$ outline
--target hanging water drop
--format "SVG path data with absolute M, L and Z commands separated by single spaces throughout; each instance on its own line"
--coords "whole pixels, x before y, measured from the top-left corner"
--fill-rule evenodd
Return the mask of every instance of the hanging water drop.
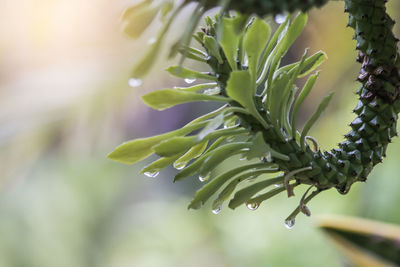
M 221 209 L 222 211 L 222 207 L 223 206 L 219 205 L 217 207 L 212 210 L 212 213 L 216 214 L 220 213 Z
M 174 168 L 178 170 L 180 170 L 184 168 L 186 166 L 187 162 L 175 162 L 173 165 Z
M 253 211 L 257 209 L 259 206 L 260 205 L 256 202 L 248 202 L 246 205 L 248 209 Z
M 241 125 L 237 123 L 236 118 L 232 118 L 234 119 L 231 119 L 225 122 L 224 125 L 224 129 L 235 127 Z M 230 138 L 234 136 L 229 136 L 226 138 Z
M 194 79 L 189 78 L 185 78 L 184 80 L 187 84 L 191 84 L 195 82 L 197 80 L 193 78 Z
M 204 182 L 208 180 L 210 178 L 210 174 L 208 174 L 204 176 L 202 175 L 199 176 L 199 180 L 200 182 Z
M 128 83 L 130 87 L 138 87 L 142 85 L 142 80 L 136 78 L 133 78 L 129 79 Z
M 307 206 L 303 205 L 301 208 L 301 212 L 307 216 L 309 216 L 307 217 L 311 216 L 311 212 Z
M 242 160 L 247 160 L 247 155 L 245 154 L 241 154 L 239 160 L 244 161 Z
M 144 175 L 148 176 L 146 177 L 154 178 L 160 173 L 156 171 L 154 172 L 144 172 Z
M 272 155 L 269 151 L 266 156 L 267 163 L 268 162 L 272 162 L 273 158 L 272 160 Z
M 295 218 L 291 219 L 289 219 L 285 220 L 285 227 L 288 229 L 292 229 L 294 227 L 295 223 Z
M 285 22 L 287 15 L 286 13 L 281 13 L 283 14 L 277 14 L 275 17 L 275 22 L 279 24 L 283 24 L 281 23 Z

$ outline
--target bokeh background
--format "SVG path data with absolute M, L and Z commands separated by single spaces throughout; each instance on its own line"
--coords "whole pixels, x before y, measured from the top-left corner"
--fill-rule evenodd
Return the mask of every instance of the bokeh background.
M 268 201 L 254 212 L 243 207 L 231 212 L 226 206 L 219 215 L 212 214 L 208 206 L 200 211 L 186 210 L 187 205 L 200 183 L 195 176 L 173 185 L 172 180 L 176 170 L 167 169 L 154 179 L 137 173 L 148 162 L 127 166 L 107 160 L 106 154 L 125 140 L 157 134 L 174 129 L 215 106 L 207 104 L 183 105 L 161 112 L 152 110 L 141 103 L 140 96 L 152 90 L 185 84 L 179 80 L 170 77 L 162 70 L 169 64 L 163 56 L 141 86 L 132 88 L 128 84 L 132 67 L 146 49 L 149 39 L 155 35 L 161 24 L 156 23 L 138 40 L 130 40 L 120 32 L 120 15 L 123 9 L 136 1 L 116 0 L 0 0 L 0 242 L 0 267 L 78 267 L 105 266 L 109 267 L 238 266 L 341 266 L 346 262 L 315 224 L 319 217 L 329 214 L 353 215 L 400 224 L 399 194 L 400 182 L 400 140 L 396 138 L 389 149 L 384 163 L 376 167 L 366 184 L 355 184 L 348 195 L 342 197 L 334 190 L 322 194 L 309 205 L 314 215 L 310 218 L 299 216 L 293 229 L 285 229 L 283 220 L 298 203 L 300 194 L 289 200 L 283 195 Z M 301 113 L 303 122 L 309 117 L 322 97 L 332 90 L 336 92 L 334 100 L 312 133 L 323 148 L 329 149 L 341 141 L 353 116 L 350 111 L 357 101 L 354 93 L 358 86 L 355 80 L 359 67 L 355 61 L 356 53 L 351 29 L 345 27 L 347 21 L 342 1 L 332 1 L 320 10 L 313 10 L 310 15 L 308 26 L 287 57 L 288 61 L 298 59 L 306 46 L 312 51 L 325 50 L 330 59 L 323 64 L 320 79 Z M 181 32 L 192 7 L 188 7 L 174 24 L 167 43 L 172 43 Z M 400 20 L 400 1 L 390 1 L 389 10 L 394 19 Z M 201 68 L 188 61 L 192 68 Z M 235 159 L 224 165 L 235 164 Z

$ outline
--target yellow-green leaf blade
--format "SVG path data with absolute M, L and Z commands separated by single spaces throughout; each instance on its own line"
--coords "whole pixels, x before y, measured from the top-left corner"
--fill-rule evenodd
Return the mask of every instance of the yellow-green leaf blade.
M 227 83 L 226 91 L 229 97 L 236 101 L 244 107 L 266 128 L 268 128 L 268 126 L 257 110 L 255 106 L 254 99 L 254 91 L 252 87 L 251 77 L 248 71 L 233 71 L 231 74 L 229 79 Z
M 221 35 L 222 35 L 219 39 L 219 43 L 222 48 L 225 55 L 232 70 L 236 70 L 237 68 L 236 64 L 237 56 L 237 49 L 239 44 L 239 40 L 240 38 L 235 29 L 236 25 L 235 24 L 235 20 L 232 18 L 228 18 L 224 17 L 221 21 Z
M 122 163 L 129 164 L 133 164 L 146 158 L 154 153 L 153 147 L 163 141 L 171 138 L 175 136 L 182 136 L 207 125 L 208 121 L 199 121 L 194 123 L 192 122 L 188 124 L 182 128 L 173 131 L 158 135 L 146 138 L 141 138 L 132 140 L 124 143 L 118 146 L 115 150 L 108 154 L 108 158 Z
M 312 116 L 307 122 L 304 127 L 301 134 L 300 141 L 302 149 L 303 151 L 305 148 L 305 138 L 308 132 L 313 125 L 320 116 L 324 110 L 325 110 L 333 96 L 334 93 L 332 92 L 322 100 L 318 107 L 316 111 Z
M 247 55 L 248 61 L 249 71 L 251 75 L 253 81 L 255 82 L 258 69 L 259 61 L 263 51 L 268 43 L 270 35 L 270 28 L 268 24 L 263 20 L 257 17 L 256 17 L 250 26 L 244 38 L 244 49 Z
M 295 103 L 291 116 L 291 120 L 292 136 L 296 138 L 296 124 L 297 114 L 302 104 L 311 91 L 319 75 L 319 72 L 315 74 L 310 76 L 307 81 L 300 93 Z
M 174 167 L 177 169 L 181 169 L 185 167 L 192 159 L 195 159 L 201 156 L 206 149 L 208 144 L 208 141 L 205 141 L 194 146 L 187 151 L 184 155 L 177 159 L 174 163 Z
M 165 89 L 161 90 L 158 90 L 142 96 L 143 102 L 147 105 L 157 110 L 164 110 L 168 108 L 172 107 L 176 105 L 190 102 L 207 101 L 225 102 L 229 102 L 231 100 L 225 97 L 219 96 L 209 95 L 191 92 L 172 89 Z
M 192 70 L 179 66 L 172 66 L 168 68 L 165 70 L 174 76 L 185 79 L 204 79 L 208 80 L 217 81 L 217 77 L 204 73 L 199 72 Z
M 137 5 L 127 8 L 124 12 L 122 16 L 123 24 L 123 29 L 124 33 L 130 37 L 134 38 L 138 38 L 142 34 L 155 18 L 159 10 L 159 5 L 152 5 L 149 1 L 145 1 Z

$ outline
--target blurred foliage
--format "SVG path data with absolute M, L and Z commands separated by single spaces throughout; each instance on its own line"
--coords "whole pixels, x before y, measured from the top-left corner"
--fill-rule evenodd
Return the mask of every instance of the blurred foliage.
M 358 218 L 337 216 L 329 216 L 320 220 L 319 225 L 338 248 L 349 260 L 354 266 L 373 267 L 378 267 L 397 266 L 400 262 L 400 246 L 399 242 L 400 236 L 400 227 L 396 225 Z
M 127 83 L 132 64 L 146 48 L 147 39 L 154 35 L 157 25 L 149 29 L 140 42 L 127 42 L 118 30 L 120 12 L 127 5 L 126 1 L 73 1 L 3 0 L 0 14 L 5 22 L 0 27 L 0 89 L 1 99 L 0 162 L 2 189 L 0 200 L 0 267 L 108 266 L 112 267 L 133 266 L 318 266 L 343 266 L 343 258 L 313 225 L 314 216 L 331 213 L 354 215 L 400 224 L 400 213 L 396 205 L 400 200 L 398 175 L 400 151 L 399 139 L 394 139 L 384 163 L 376 167 L 366 184 L 357 184 L 349 195 L 338 198 L 336 192 L 328 192 L 309 206 L 313 213 L 311 219 L 300 217 L 294 229 L 288 231 L 281 222 L 298 200 L 282 205 L 285 196 L 278 197 L 254 212 L 241 208 L 234 212 L 225 209 L 217 216 L 205 209 L 201 211 L 187 211 L 184 207 L 196 189 L 192 181 L 182 182 L 182 186 L 172 186 L 173 169 L 169 169 L 160 174 L 156 181 L 137 174 L 141 166 L 125 167 L 109 161 L 105 158 L 108 151 L 123 140 L 156 134 L 176 128 L 199 114 L 211 109 L 210 105 L 182 105 L 170 111 L 152 111 L 139 102 L 138 96 L 157 88 L 176 85 L 174 81 L 161 71 L 167 62 L 159 62 L 152 74 L 156 79 L 146 79 L 140 88 L 129 88 Z M 312 10 L 306 31 L 290 53 L 290 58 L 299 58 L 307 46 L 326 51 L 329 57 L 314 91 L 301 114 L 306 119 L 326 92 L 333 89 L 337 92 L 331 106 L 311 134 L 318 137 L 323 148 L 330 148 L 340 141 L 352 116 L 350 111 L 356 100 L 353 94 L 357 86 L 354 80 L 359 69 L 354 60 L 356 55 L 351 40 L 352 31 L 344 28 L 347 20 L 341 1 L 333 1 L 320 10 Z M 399 1 L 391 1 L 391 13 L 398 21 L 400 6 Z M 178 20 L 173 27 L 181 28 Z

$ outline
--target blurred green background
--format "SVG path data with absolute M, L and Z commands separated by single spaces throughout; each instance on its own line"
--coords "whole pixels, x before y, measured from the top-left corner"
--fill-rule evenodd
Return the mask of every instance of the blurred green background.
M 320 215 L 341 214 L 365 217 L 400 224 L 399 195 L 400 182 L 398 161 L 400 157 L 400 140 L 396 138 L 389 149 L 384 163 L 376 167 L 366 184 L 355 184 L 348 195 L 342 196 L 333 190 L 320 195 L 309 206 L 313 214 L 310 219 L 300 215 L 293 230 L 285 229 L 283 221 L 298 203 L 301 192 L 290 201 L 283 195 L 268 201 L 254 212 L 243 207 L 231 212 L 226 206 L 219 215 L 212 214 L 208 206 L 200 211 L 187 210 L 186 206 L 201 184 L 195 176 L 177 184 L 171 183 L 176 170 L 168 169 L 154 179 L 137 174 L 146 161 L 131 167 L 107 160 L 106 154 L 125 140 L 157 134 L 174 129 L 212 108 L 210 104 L 184 105 L 162 112 L 154 111 L 142 104 L 139 96 L 159 88 L 182 85 L 182 81 L 167 76 L 163 69 L 169 64 L 163 56 L 141 87 L 129 88 L 130 70 L 146 49 L 149 39 L 155 35 L 160 25 L 156 23 L 137 41 L 128 40 L 120 31 L 120 12 L 135 1 L 107 0 L 0 0 L 0 144 L 0 267 L 89 267 L 93 266 L 128 267 L 211 266 L 343 266 L 346 262 L 314 224 Z M 317 138 L 323 148 L 330 149 L 342 140 L 353 117 L 351 110 L 357 101 L 354 93 L 358 86 L 355 80 L 359 67 L 355 61 L 356 53 L 351 29 L 345 28 L 347 21 L 342 1 L 332 1 L 323 8 L 311 11 L 308 26 L 289 54 L 288 61 L 300 58 L 306 46 L 312 51 L 325 50 L 330 58 L 322 67 L 321 75 L 316 87 L 301 114 L 304 122 L 322 97 L 332 90 L 336 92 L 333 102 L 311 134 Z M 180 32 L 190 12 L 184 12 L 173 26 L 168 42 L 171 44 Z M 400 15 L 400 1 L 391 1 L 389 8 L 391 15 L 399 21 Z M 223 166 L 235 164 L 236 158 Z M 193 68 L 201 68 L 188 61 Z

